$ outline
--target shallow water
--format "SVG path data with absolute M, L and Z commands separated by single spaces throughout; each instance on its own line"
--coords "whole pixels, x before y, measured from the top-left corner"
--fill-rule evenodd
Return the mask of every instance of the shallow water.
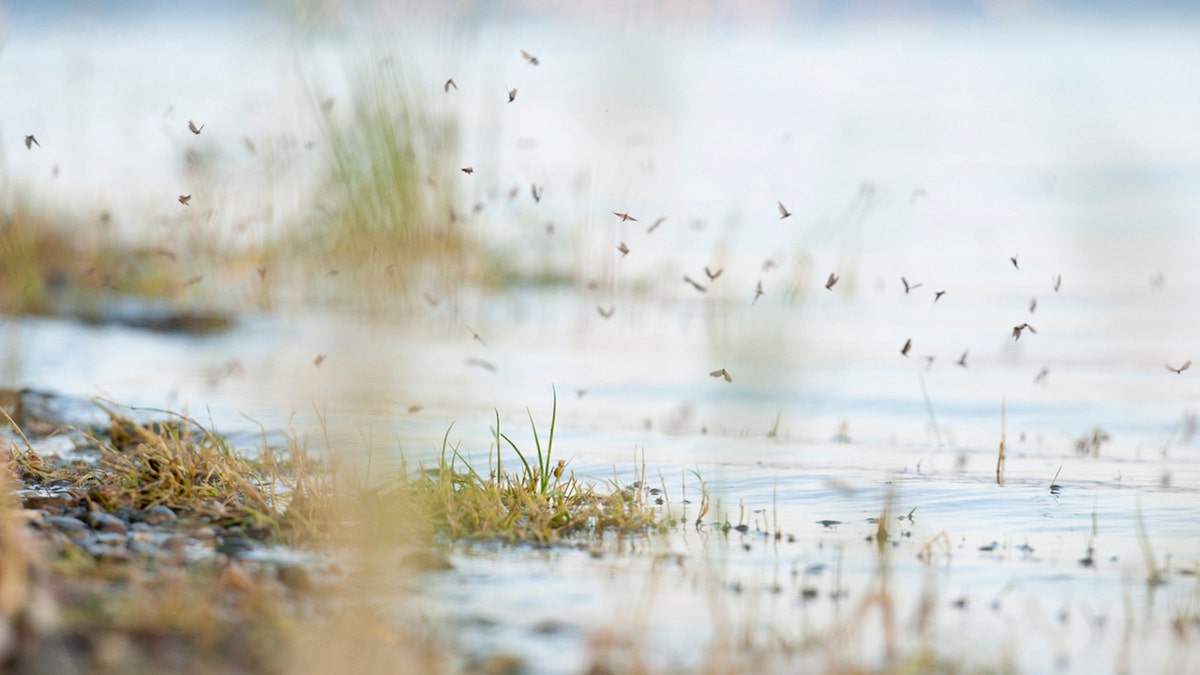
M 139 405 L 179 408 L 230 431 L 295 428 L 309 443 L 377 467 L 434 456 L 445 434 L 478 461 L 487 461 L 494 414 L 517 443 L 529 442 L 527 409 L 545 434 L 554 386 L 559 397 L 555 451 L 581 477 L 632 483 L 645 461 L 648 486 L 667 488 L 669 508 L 695 518 L 701 475 L 719 504 L 706 527 L 589 551 L 472 546 L 455 550 L 455 571 L 421 577 L 419 597 L 395 605 L 446 618 L 469 654 L 516 653 L 533 672 L 579 672 L 602 637 L 645 646 L 650 665 L 668 671 L 732 657 L 720 640 L 750 634 L 754 644 L 809 644 L 798 663 L 823 666 L 860 653 L 867 663 L 885 663 L 878 608 L 855 615 L 881 577 L 873 522 L 890 501 L 892 537 L 886 556 L 900 648 L 925 641 L 962 662 L 1032 672 L 1181 672 L 1197 665 L 1194 625 L 1177 640 L 1171 620 L 1200 613 L 1196 371 L 1167 372 L 1196 353 L 1200 147 L 1196 21 L 1069 24 L 1036 17 L 1004 22 L 786 22 L 694 30 L 617 18 L 506 18 L 452 30 L 417 31 L 403 56 L 411 78 L 432 90 L 434 110 L 461 123 L 461 164 L 476 167 L 461 201 L 487 204 L 471 223 L 481 239 L 528 267 L 572 271 L 576 284 L 459 293 L 402 318 L 325 310 L 245 314 L 226 335 L 181 337 L 47 319 L 6 320 L 1 336 L 11 383 Z M 319 32 L 297 45 L 288 27 L 269 20 L 213 40 L 198 17 L 166 44 L 158 23 L 137 30 L 104 25 L 47 41 L 15 28 L 4 47 L 0 89 L 30 91 L 21 106 L 0 110 L 0 130 L 38 130 L 45 154 L 4 148 L 3 169 L 48 201 L 70 194 L 79 212 L 112 211 L 118 226 L 219 234 L 234 248 L 262 238 L 308 206 L 301 198 L 314 170 L 301 147 L 315 134 L 300 82 L 309 75 L 335 97 L 346 88 L 337 59 L 357 55 L 346 35 Z M 181 216 L 173 195 L 195 176 L 180 159 L 186 118 L 203 118 L 205 157 L 240 190 L 217 180 L 206 219 Z M 81 77 L 74 96 L 107 112 L 95 127 L 53 105 L 50 93 Z M 117 74 L 148 48 L 164 61 L 122 90 Z M 1169 583 L 1150 588 L 1138 520 Z M 1111 436 L 1096 457 L 1075 453 L 1075 441 L 1099 428 Z M 545 185 L 545 200 L 506 199 L 509 186 Z M 183 87 L 168 64 L 198 63 L 199 79 Z M 721 535 L 714 524 L 742 519 L 751 533 Z M 996 485 L 996 452 L 1006 440 L 1005 485 Z M 462 87 L 451 99 L 439 90 L 448 73 Z M 1012 327 L 1027 321 L 1039 331 L 1012 340 Z M 542 56 L 535 70 L 518 57 L 522 47 Z M 710 286 L 702 295 L 681 281 L 685 274 Z M 242 135 L 271 151 L 249 156 Z M 758 531 L 779 529 L 796 539 L 776 541 Z M 113 188 L 113 174 L 140 190 Z M 726 270 L 709 283 L 703 267 Z M 905 294 L 900 277 L 923 286 Z M 733 382 L 708 376 L 725 367 Z M 795 214 L 781 221 L 777 200 Z

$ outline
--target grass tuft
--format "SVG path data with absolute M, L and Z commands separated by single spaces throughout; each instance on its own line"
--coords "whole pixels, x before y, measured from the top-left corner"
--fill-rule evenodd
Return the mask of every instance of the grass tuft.
M 538 429 L 530 414 L 534 449 L 523 449 L 501 431 L 499 414 L 493 431 L 497 450 L 495 467 L 483 472 L 470 462 L 457 447 L 449 444 L 449 429 L 444 437 L 437 467 L 422 467 L 410 475 L 404 467 L 395 481 L 383 489 L 360 491 L 370 502 L 369 511 L 379 523 L 428 523 L 427 537 L 440 536 L 450 540 L 491 540 L 553 544 L 570 537 L 599 535 L 608 532 L 631 534 L 661 530 L 672 525 L 671 519 L 659 519 L 656 509 L 642 501 L 639 489 L 597 485 L 580 481 L 567 467 L 567 461 L 554 459 L 553 444 L 557 405 L 556 397 L 546 444 L 542 446 Z M 499 452 L 502 440 L 516 454 L 520 469 L 506 472 Z
M 316 198 L 315 215 L 297 234 L 294 246 L 313 268 L 309 276 L 324 275 L 329 267 L 338 268 L 364 289 L 373 307 L 387 291 L 413 302 L 427 289 L 448 285 L 469 272 L 468 242 L 453 206 L 455 193 L 452 180 L 459 171 L 450 164 L 458 142 L 455 122 L 436 118 L 428 100 L 409 80 L 399 58 L 374 56 L 364 58 L 350 76 L 350 100 L 331 109 L 314 90 L 313 107 L 319 116 L 326 176 Z
M 200 429 L 185 418 L 180 419 L 187 423 L 143 426 L 131 420 L 112 415 L 111 444 L 101 444 L 101 468 L 120 479 L 95 488 L 90 494 L 108 511 L 123 506 L 145 509 L 157 505 L 167 505 L 209 518 L 221 524 L 278 529 L 279 515 L 270 502 L 252 463 L 233 451 L 223 438 L 212 432 Z

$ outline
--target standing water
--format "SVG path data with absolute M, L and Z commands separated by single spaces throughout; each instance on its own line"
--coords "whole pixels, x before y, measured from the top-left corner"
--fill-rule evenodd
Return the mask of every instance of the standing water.
M 363 294 L 330 269 L 265 301 L 213 270 L 190 297 L 240 311 L 233 329 L 207 337 L 53 318 L 7 317 L 3 334 L 8 384 L 189 411 L 227 430 L 292 428 L 355 465 L 382 472 L 438 456 L 444 438 L 486 464 L 496 417 L 516 437 L 532 417 L 544 432 L 557 393 L 556 452 L 580 478 L 638 488 L 688 524 L 667 535 L 602 547 L 454 546 L 452 570 L 421 575 L 416 590 L 378 596 L 399 623 L 418 613 L 441 622 L 470 665 L 511 657 L 527 672 L 582 672 L 607 653 L 615 670 L 653 670 L 935 667 L 907 654 L 927 650 L 947 668 L 1047 672 L 1182 672 L 1200 667 L 1195 646 L 1200 626 L 1200 462 L 1195 441 L 1200 372 L 1181 367 L 1199 356 L 1200 218 L 1200 25 L 1193 16 L 1085 17 L 1026 11 L 956 15 L 765 6 L 727 14 L 722 9 L 532 10 L 519 3 L 451 10 L 374 8 L 304 20 L 230 6 L 208 13 L 61 14 L 15 2 L 5 23 L 0 65 L 0 117 L 3 199 L 54 205 L 64 219 L 181 250 L 253 251 L 323 215 L 311 196 L 324 177 L 321 127 L 353 120 L 357 68 L 397 67 L 413 108 L 454 132 L 442 158 L 454 171 L 429 177 L 427 190 L 452 189 L 454 216 L 505 273 L 497 283 L 422 287 L 407 312 L 364 310 Z M 696 526 L 702 489 L 714 504 Z

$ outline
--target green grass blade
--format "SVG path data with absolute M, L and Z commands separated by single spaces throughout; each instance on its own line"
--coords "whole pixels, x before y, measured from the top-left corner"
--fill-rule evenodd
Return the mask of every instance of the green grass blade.
M 553 397 L 552 408 L 552 414 L 546 450 L 545 464 L 543 468 L 543 491 L 547 490 L 549 483 L 549 477 L 551 474 L 551 458 L 554 435 L 556 423 L 557 401 L 557 396 L 556 389 L 552 384 L 552 393 Z
M 533 471 L 530 467 L 528 462 L 523 454 L 515 443 L 504 434 L 499 434 L 500 437 L 508 443 L 517 454 L 524 467 L 525 474 L 528 480 L 532 481 Z
M 537 462 L 538 470 L 542 475 L 538 480 L 538 485 L 535 487 L 541 491 L 545 490 L 541 487 L 544 483 L 544 476 L 546 468 L 546 464 L 543 458 L 543 454 L 535 423 L 531 412 L 527 408 L 527 413 L 529 417 L 537 451 Z
M 454 425 L 452 421 L 444 435 L 441 448 L 441 455 L 439 463 L 439 469 L 444 469 L 446 466 L 446 451 L 448 444 L 448 437 Z
M 497 463 L 496 479 L 498 483 L 504 479 L 504 473 L 502 468 L 501 451 L 501 443 L 500 420 L 498 410 L 494 408 L 494 411 L 496 419 L 495 428 L 494 428 Z

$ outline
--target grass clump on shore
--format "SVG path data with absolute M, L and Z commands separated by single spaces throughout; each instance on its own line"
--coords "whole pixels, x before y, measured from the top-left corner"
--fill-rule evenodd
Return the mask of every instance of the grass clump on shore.
M 219 524 L 278 530 L 281 518 L 273 494 L 284 476 L 268 464 L 255 463 L 232 449 L 224 438 L 182 416 L 173 422 L 145 425 L 111 414 L 110 443 L 99 445 L 101 456 L 99 468 L 109 475 L 91 489 L 90 496 L 109 512 L 123 506 L 142 509 L 163 505 L 204 517 Z
M 223 437 L 185 416 L 176 414 L 166 421 L 140 423 L 104 407 L 111 420 L 107 430 L 85 430 L 82 434 L 98 457 L 93 461 L 45 458 L 37 454 L 27 438 L 24 450 L 13 448 L 10 462 L 14 473 L 27 487 L 70 485 L 72 495 L 79 495 L 87 509 L 111 513 L 126 510 L 143 511 L 161 505 L 185 517 L 221 527 L 247 529 L 259 538 L 280 537 L 297 544 L 312 540 L 315 524 L 310 520 L 310 496 L 304 485 L 325 485 L 316 462 L 309 459 L 280 458 L 267 446 L 255 459 L 231 447 Z
M 567 467 L 567 462 L 553 456 L 557 403 L 556 394 L 545 446 L 530 413 L 534 447 L 523 450 L 501 430 L 498 412 L 493 433 L 496 450 L 494 466 L 490 452 L 486 473 L 466 459 L 457 447 L 450 447 L 447 431 L 436 467 L 420 466 L 414 474 L 403 465 L 396 483 L 372 496 L 369 512 L 384 522 L 418 522 L 430 529 L 425 533 L 451 540 L 489 540 L 551 544 L 573 537 L 613 532 L 628 534 L 658 531 L 674 524 L 670 519 L 661 519 L 640 490 L 611 484 L 606 487 L 580 481 Z M 507 445 L 517 458 L 504 463 L 499 450 Z

